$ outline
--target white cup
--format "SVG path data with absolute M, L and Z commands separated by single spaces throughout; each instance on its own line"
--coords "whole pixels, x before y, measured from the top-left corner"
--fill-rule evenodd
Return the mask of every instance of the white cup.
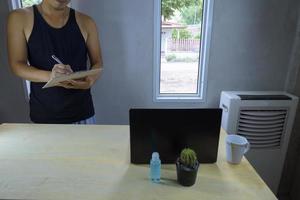
M 250 144 L 246 138 L 238 135 L 234 135 L 227 135 L 226 140 L 226 147 L 227 161 L 232 164 L 239 164 L 244 154 L 248 152 L 250 148 Z

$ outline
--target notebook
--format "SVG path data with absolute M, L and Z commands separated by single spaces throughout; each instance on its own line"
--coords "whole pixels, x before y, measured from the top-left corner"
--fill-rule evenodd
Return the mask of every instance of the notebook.
M 68 75 L 63 75 L 52 79 L 47 82 L 43 87 L 43 88 L 47 88 L 56 86 L 59 83 L 64 81 L 78 79 L 86 77 L 86 76 L 95 75 L 101 71 L 103 69 L 101 68 L 99 69 L 95 69 L 84 71 L 80 71 L 72 73 Z

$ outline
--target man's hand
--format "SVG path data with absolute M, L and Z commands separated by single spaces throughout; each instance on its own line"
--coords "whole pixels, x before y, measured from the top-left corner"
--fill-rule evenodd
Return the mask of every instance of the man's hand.
M 52 69 L 51 75 L 50 76 L 50 80 L 57 77 L 64 75 L 67 75 L 73 73 L 73 71 L 70 66 L 71 65 L 56 64 Z
M 63 88 L 70 89 L 78 89 L 85 90 L 91 88 L 91 87 L 94 83 L 97 80 L 92 76 L 87 76 L 86 78 L 74 80 L 65 81 L 59 84 L 58 86 L 65 87 Z

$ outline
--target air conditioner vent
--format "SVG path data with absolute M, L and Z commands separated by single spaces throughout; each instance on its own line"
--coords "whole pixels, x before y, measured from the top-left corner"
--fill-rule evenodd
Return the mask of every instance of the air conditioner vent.
M 248 95 L 250 94 L 246 95 L 242 95 L 240 94 L 237 96 L 239 96 L 241 100 L 291 100 L 291 97 L 290 97 L 286 95 Z
M 264 110 L 258 109 L 254 110 L 250 109 L 241 109 L 240 112 L 238 124 L 238 129 L 237 134 L 241 135 L 247 138 L 251 145 L 251 148 L 280 148 L 281 144 L 282 137 L 284 132 L 287 115 L 287 109 L 275 110 Z

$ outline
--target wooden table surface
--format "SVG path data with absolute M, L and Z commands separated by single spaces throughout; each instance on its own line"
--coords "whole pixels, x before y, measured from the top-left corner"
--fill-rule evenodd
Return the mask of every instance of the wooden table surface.
M 245 158 L 240 165 L 232 165 L 226 162 L 224 139 L 226 133 L 222 131 L 220 141 L 218 160 L 216 164 L 201 164 L 199 170 L 196 184 L 191 187 L 184 187 L 177 184 L 176 179 L 176 170 L 175 165 L 162 165 L 162 182 L 158 185 L 148 180 L 149 165 L 133 165 L 129 163 L 129 126 L 91 125 L 47 125 L 25 124 L 2 124 L 0 128 L 0 199 L 79 199 L 83 200 L 92 199 L 123 200 L 172 200 L 176 199 L 185 200 L 227 200 L 240 200 L 277 199 Z

